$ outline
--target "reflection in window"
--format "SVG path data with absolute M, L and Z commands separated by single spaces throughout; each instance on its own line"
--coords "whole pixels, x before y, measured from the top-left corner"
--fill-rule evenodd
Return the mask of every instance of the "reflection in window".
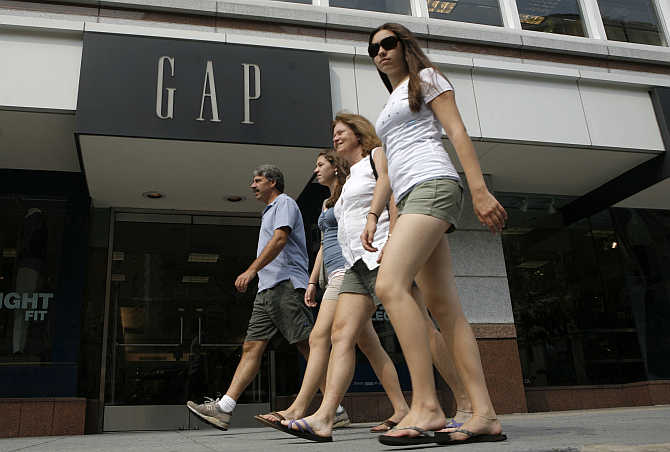
M 611 40 L 654 45 L 664 45 L 664 40 L 660 31 L 659 22 L 651 0 L 598 0 L 599 7 L 605 28 L 607 39 Z
M 427 0 L 429 15 L 430 18 L 443 19 L 464 22 L 499 26 L 503 26 L 498 0 L 453 0 L 449 1 L 439 0 Z
M 329 6 L 334 7 L 346 8 L 364 10 L 409 15 L 411 14 L 410 0 L 329 0 Z
M 528 30 L 577 36 L 585 36 L 584 27 L 577 0 L 517 0 L 517 6 L 522 28 Z
M 549 196 L 502 194 L 500 199 L 510 215 L 508 226 L 503 233 L 503 245 L 525 384 L 531 386 L 614 384 L 670 377 L 670 364 L 666 358 L 670 352 L 670 334 L 665 327 L 670 316 L 670 214 L 663 211 L 611 208 L 567 226 L 563 225 L 559 214 L 551 216 L 552 206 L 559 210 L 569 199 Z

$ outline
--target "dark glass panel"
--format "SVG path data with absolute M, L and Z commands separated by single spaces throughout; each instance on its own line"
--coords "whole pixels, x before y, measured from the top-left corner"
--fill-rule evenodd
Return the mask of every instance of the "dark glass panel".
M 411 15 L 411 8 L 409 0 L 329 0 L 329 6 L 334 7 L 346 8 L 391 13 L 407 15 Z
M 585 36 L 585 30 L 579 7 L 577 0 L 517 0 L 517 6 L 521 22 L 521 25 L 524 30 L 528 30 L 544 32 L 577 36 Z
M 664 45 L 664 40 L 661 33 L 658 18 L 651 0 L 598 0 L 599 7 L 605 28 L 607 39 L 611 40 L 654 45 Z
M 503 26 L 498 0 L 454 0 L 450 1 L 438 0 L 427 0 L 429 15 L 430 18 L 443 19 L 464 22 L 499 26 Z
M 669 377 L 670 367 L 664 357 L 670 353 L 670 334 L 665 326 L 670 315 L 670 213 L 637 209 L 609 209 L 567 226 L 563 225 L 560 213 L 553 212 L 571 200 L 565 197 L 537 195 L 501 194 L 500 198 L 510 215 L 509 225 L 503 234 L 503 244 L 525 384 L 532 386 L 615 384 Z
M 624 258 L 624 272 L 621 278 L 625 292 L 631 306 L 636 339 L 639 343 L 644 366 L 650 380 L 670 378 L 670 370 L 670 330 L 667 326 L 670 319 L 670 211 L 614 208 L 612 212 L 619 240 L 618 245 Z M 631 357 L 631 351 L 626 347 L 625 352 L 627 357 Z
M 181 404 L 188 400 L 201 400 L 206 396 L 217 396 L 228 387 L 238 364 L 256 289 L 255 282 L 246 293 L 238 293 L 234 288 L 235 278 L 254 260 L 258 231 L 258 226 L 247 226 L 242 222 L 224 219 L 218 224 L 134 222 L 117 221 L 115 225 L 110 302 L 110 315 L 109 359 L 105 402 L 112 405 Z M 266 353 L 258 375 L 239 399 L 240 403 L 267 402 L 269 395 L 269 359 Z M 292 346 L 293 364 L 296 353 Z

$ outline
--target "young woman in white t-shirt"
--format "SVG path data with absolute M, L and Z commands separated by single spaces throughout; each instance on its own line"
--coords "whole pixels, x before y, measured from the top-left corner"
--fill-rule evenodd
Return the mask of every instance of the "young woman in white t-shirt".
M 443 127 L 454 147 L 464 170 L 472 195 L 473 206 L 478 219 L 493 232 L 501 232 L 507 217 L 507 213 L 487 189 L 476 154 L 457 109 L 453 89 L 448 81 L 423 53 L 412 33 L 400 24 L 384 24 L 369 35 L 369 53 L 385 85 L 391 94 L 376 123 L 377 133 L 382 140 L 387 159 L 390 183 L 396 198 L 399 216 L 385 248 L 375 289 L 388 314 L 402 347 L 411 375 L 413 394 L 410 412 L 395 429 L 378 438 L 385 445 L 400 445 L 421 443 L 434 436 L 437 442 L 448 444 L 505 440 L 487 390 L 478 349 L 472 330 L 462 310 L 455 286 L 449 247 L 445 233 L 453 231 L 460 216 L 463 192 L 460 178 L 441 142 Z M 452 350 L 456 368 L 472 403 L 473 415 L 459 428 L 444 428 L 446 419 L 437 399 L 432 369 L 432 362 L 420 307 L 412 295 L 411 288 L 413 280 L 418 284 L 426 304 L 439 325 L 445 341 Z M 371 210 L 361 238 L 366 249 L 374 250 L 373 238 L 379 211 Z M 372 205 L 383 205 L 384 199 Z

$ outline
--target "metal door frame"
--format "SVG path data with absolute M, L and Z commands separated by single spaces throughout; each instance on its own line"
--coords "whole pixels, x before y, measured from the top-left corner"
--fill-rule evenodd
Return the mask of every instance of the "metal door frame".
M 99 420 L 98 431 L 161 430 L 196 429 L 211 428 L 197 419 L 181 405 L 163 405 L 105 406 L 105 395 L 108 348 L 111 301 L 112 267 L 115 233 L 115 224 L 120 216 L 120 221 L 156 223 L 169 223 L 197 225 L 220 225 L 233 224 L 247 226 L 260 226 L 260 217 L 258 213 L 237 213 L 194 211 L 178 211 L 154 209 L 110 208 L 110 215 L 104 308 L 99 397 L 101 410 Z M 253 421 L 253 415 L 268 412 L 276 396 L 275 351 L 269 351 L 269 403 L 242 404 L 235 409 L 243 414 L 236 416 L 235 425 L 244 427 L 257 426 Z M 150 425 L 145 420 L 159 418 L 163 421 Z

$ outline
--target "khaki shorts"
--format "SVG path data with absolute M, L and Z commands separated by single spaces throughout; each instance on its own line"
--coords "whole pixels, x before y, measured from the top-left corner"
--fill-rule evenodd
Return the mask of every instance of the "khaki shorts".
M 337 301 L 340 291 L 345 272 L 342 270 L 338 270 L 329 276 L 328 283 L 326 289 L 323 294 L 322 300 L 326 300 Z
M 314 323 L 314 319 L 312 313 L 304 303 L 304 289 L 295 289 L 290 280 L 285 280 L 273 287 L 257 294 L 255 299 L 252 313 L 247 330 L 245 341 L 270 340 L 278 330 L 291 345 L 308 339 Z
M 357 260 L 353 266 L 346 270 L 339 293 L 352 293 L 370 295 L 375 306 L 379 306 L 381 303 L 375 292 L 375 287 L 377 275 L 379 267 L 378 267 L 373 270 L 369 270 L 366 265 L 362 260 Z
M 444 178 L 430 180 L 417 184 L 397 205 L 399 215 L 406 214 L 421 214 L 431 216 L 447 222 L 451 225 L 446 233 L 453 233 L 460 218 L 463 204 L 463 189 L 456 180 Z

